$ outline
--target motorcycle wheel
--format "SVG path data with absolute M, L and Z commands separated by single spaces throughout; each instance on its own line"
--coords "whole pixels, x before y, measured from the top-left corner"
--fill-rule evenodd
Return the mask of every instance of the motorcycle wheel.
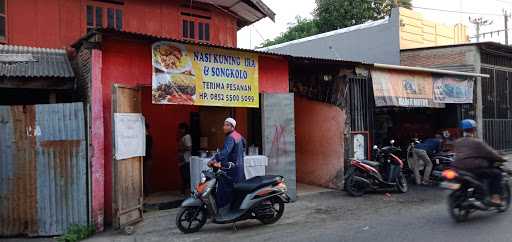
M 464 208 L 460 207 L 463 199 L 459 199 L 458 196 L 458 191 L 453 192 L 455 193 L 450 194 L 448 201 L 449 215 L 453 218 L 455 222 L 460 223 L 458 222 L 463 222 L 467 220 L 471 212 L 471 210 Z
M 352 173 L 347 179 L 345 183 L 345 189 L 350 195 L 355 197 L 359 197 L 365 194 L 367 189 L 365 185 L 359 183 L 353 178 L 355 177 L 360 173 L 356 171 L 357 172 Z
M 191 233 L 198 232 L 205 224 L 207 220 L 207 215 L 206 210 L 201 207 L 181 207 L 176 217 L 176 225 L 180 231 L 186 234 Z
M 504 195 L 503 193 L 502 198 L 505 202 L 505 205 L 501 207 L 498 208 L 498 212 L 502 213 L 507 211 L 509 209 L 511 200 L 511 194 L 510 187 L 508 184 L 508 183 L 503 185 L 503 189 Z
M 279 199 L 270 199 L 271 206 L 274 214 L 274 216 L 270 217 L 261 218 L 257 218 L 260 222 L 266 225 L 273 224 L 275 223 L 283 216 L 285 208 L 284 202 Z
M 398 192 L 402 193 L 406 193 L 408 190 L 408 184 L 407 179 L 403 173 L 400 173 L 398 177 L 397 178 L 396 188 Z

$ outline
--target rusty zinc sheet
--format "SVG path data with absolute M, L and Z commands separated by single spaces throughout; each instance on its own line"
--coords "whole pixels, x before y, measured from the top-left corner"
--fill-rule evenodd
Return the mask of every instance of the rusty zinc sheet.
M 28 235 L 33 236 L 46 236 L 63 234 L 71 224 L 87 224 L 87 207 L 85 129 L 83 103 L 71 103 L 69 104 L 55 104 L 28 106 L 0 106 L 0 152 L 0 208 L 0 236 Z

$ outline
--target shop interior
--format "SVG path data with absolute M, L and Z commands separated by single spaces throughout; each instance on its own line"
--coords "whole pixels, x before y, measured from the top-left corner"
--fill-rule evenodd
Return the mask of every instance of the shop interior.
M 152 151 L 151 168 L 149 174 L 149 191 L 145 199 L 145 207 L 163 209 L 176 206 L 186 196 L 183 191 L 190 192 L 183 183 L 179 166 L 178 155 L 178 147 L 180 136 L 179 127 L 180 123 L 187 123 L 192 139 L 192 156 L 209 156 L 222 147 L 224 142 L 223 122 L 228 116 L 237 119 L 237 131 L 243 135 L 247 142 L 247 147 L 258 147 L 256 152 L 262 154 L 261 113 L 260 108 L 239 108 L 181 105 L 165 105 L 152 103 L 151 86 L 144 86 L 142 90 L 142 109 L 152 140 Z
M 390 140 L 395 140 L 395 144 L 405 149 L 401 150 L 406 150 L 407 145 L 415 138 L 422 140 L 435 137 L 436 134 L 444 135 L 449 134 L 447 138 L 446 136 L 444 149 L 450 150 L 452 141 L 459 137 L 458 124 L 461 119 L 464 104 L 446 104 L 445 108 L 417 108 L 395 107 L 376 107 L 374 113 L 373 140 L 373 144 L 381 146 L 385 146 L 389 144 Z

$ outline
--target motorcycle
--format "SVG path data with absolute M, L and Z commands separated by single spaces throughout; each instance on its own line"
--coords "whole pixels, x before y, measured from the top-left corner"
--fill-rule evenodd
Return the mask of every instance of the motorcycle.
M 269 175 L 265 176 L 257 176 L 240 183 L 234 185 L 234 199 L 230 210 L 224 214 L 220 214 L 219 208 L 217 208 L 215 200 L 216 191 L 218 180 L 224 177 L 228 177 L 226 172 L 221 169 L 215 168 L 202 171 L 201 181 L 196 187 L 191 197 L 184 201 L 176 217 L 176 225 L 181 232 L 186 233 L 191 233 L 199 231 L 205 224 L 208 218 L 212 218 L 212 222 L 218 224 L 226 224 L 251 219 L 256 219 L 265 224 L 272 224 L 278 221 L 282 217 L 285 208 L 284 204 L 290 202 L 290 198 L 287 194 L 287 187 L 282 176 Z
M 430 180 L 434 182 L 439 183 L 443 181 L 442 172 L 450 167 L 455 158 L 455 153 L 449 153 L 439 152 L 441 153 L 429 154 L 430 161 L 431 160 L 433 164 L 432 173 L 431 171 Z M 406 154 L 407 166 L 404 170 L 405 175 L 411 179 L 414 177 L 414 173 L 412 169 L 412 163 L 414 158 L 413 151 L 415 145 L 419 143 L 419 139 L 413 139 L 409 144 L 407 148 Z M 423 175 L 424 166 L 420 172 L 420 175 Z
M 478 178 L 470 173 L 453 169 L 448 169 L 443 172 L 442 175 L 445 181 L 441 183 L 441 187 L 452 191 L 448 198 L 448 206 L 451 217 L 457 222 L 462 222 L 467 220 L 470 214 L 479 211 L 491 211 L 504 212 L 508 210 L 511 200 L 511 192 L 509 184 L 510 177 L 509 174 L 511 172 L 506 172 L 502 166 L 498 166 L 503 173 L 503 183 L 502 181 L 503 191 L 502 198 L 504 202 L 503 206 L 497 207 L 491 205 L 488 183 L 487 181 Z
M 361 160 L 353 159 L 351 162 L 351 166 L 347 174 L 345 182 L 345 189 L 351 196 L 363 196 L 367 191 L 374 190 L 394 189 L 402 193 L 407 192 L 408 188 L 407 180 L 402 171 L 404 164 L 402 160 L 398 156 L 402 149 L 394 146 L 394 140 L 392 140 L 391 145 L 381 148 L 374 146 L 373 148 L 375 155 L 377 161 Z

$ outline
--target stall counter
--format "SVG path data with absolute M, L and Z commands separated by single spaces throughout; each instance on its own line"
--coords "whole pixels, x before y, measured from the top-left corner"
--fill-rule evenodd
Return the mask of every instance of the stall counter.
M 265 175 L 265 169 L 268 164 L 268 157 L 260 155 L 254 156 L 244 156 L 244 170 L 246 178 L 247 179 L 251 178 L 255 176 L 261 176 Z M 190 164 L 190 171 L 191 191 L 193 191 L 196 185 L 200 182 L 201 176 L 201 171 L 208 169 L 207 163 L 213 158 L 211 157 L 207 158 L 203 158 L 196 156 L 192 156 Z

